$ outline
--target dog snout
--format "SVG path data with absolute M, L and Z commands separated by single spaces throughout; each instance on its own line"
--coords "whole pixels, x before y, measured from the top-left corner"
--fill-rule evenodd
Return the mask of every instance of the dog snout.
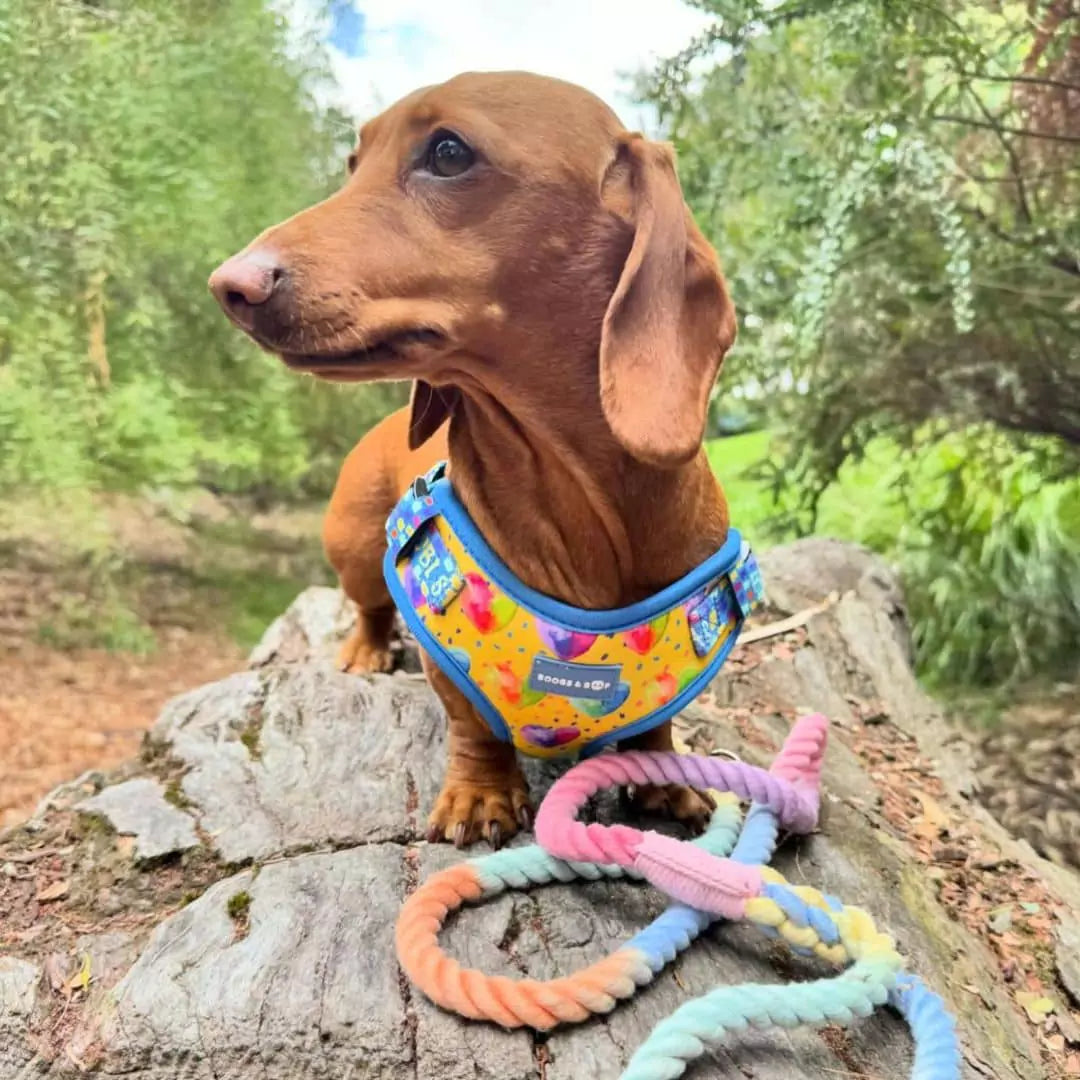
M 271 299 L 283 292 L 287 284 L 288 273 L 273 253 L 266 250 L 256 249 L 237 254 L 229 258 L 214 271 L 209 280 L 209 288 L 228 316 L 243 329 L 250 332 L 255 329 L 260 309 L 265 307 Z

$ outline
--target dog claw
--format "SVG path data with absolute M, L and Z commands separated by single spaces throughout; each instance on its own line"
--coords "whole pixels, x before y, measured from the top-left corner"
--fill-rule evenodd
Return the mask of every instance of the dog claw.
M 527 832 L 531 830 L 533 822 L 533 812 L 530 806 L 524 805 L 518 808 L 516 815 L 517 820 L 522 830 Z
M 484 784 L 474 781 L 448 781 L 439 795 L 428 821 L 437 839 L 451 841 L 460 849 L 482 839 L 495 850 L 500 848 L 523 827 L 527 828 L 532 821 L 531 807 L 523 816 L 521 808 L 528 805 L 528 795 L 520 775 L 516 774 L 504 787 L 501 777 L 498 783 Z
M 427 831 L 426 836 L 426 840 L 430 843 L 436 843 L 444 839 L 444 831 L 439 825 L 431 825 Z

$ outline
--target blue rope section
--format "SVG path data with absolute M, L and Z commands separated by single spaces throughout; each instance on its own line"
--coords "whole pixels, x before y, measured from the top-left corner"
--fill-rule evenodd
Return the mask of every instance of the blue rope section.
M 875 1007 L 889 1002 L 899 1011 L 909 1025 L 915 1045 L 915 1060 L 909 1080 L 959 1080 L 962 1061 L 955 1025 L 942 999 L 911 974 L 898 972 L 894 967 L 874 955 L 857 959 L 852 966 L 835 978 L 778 987 L 750 984 L 720 988 L 688 1003 L 657 1025 L 636 1052 L 619 1080 L 673 1080 L 682 1075 L 690 1062 L 706 1052 L 708 1043 L 750 1026 L 792 1027 L 804 1024 L 849 1023 L 857 1016 L 869 1016 Z M 827 912 L 802 900 L 789 886 L 767 883 L 761 895 L 773 901 L 796 927 L 811 929 L 825 945 L 843 944 L 840 929 Z M 775 815 L 765 807 L 754 804 L 730 858 L 748 865 L 767 863 L 775 848 L 777 832 Z M 681 905 L 675 905 L 628 944 L 646 950 L 669 944 L 660 934 L 666 930 L 684 930 L 692 941 L 712 920 L 708 916 Z M 836 897 L 819 894 L 831 910 L 840 914 L 845 908 Z M 813 949 L 793 947 L 795 952 L 812 957 Z M 761 926 L 771 936 L 779 936 L 776 930 Z
M 889 1002 L 906 1020 L 913 1034 L 916 1050 L 911 1080 L 937 1080 L 944 1077 L 960 1077 L 962 1058 L 954 1020 L 941 997 L 932 991 L 916 975 L 905 973 L 889 995 Z

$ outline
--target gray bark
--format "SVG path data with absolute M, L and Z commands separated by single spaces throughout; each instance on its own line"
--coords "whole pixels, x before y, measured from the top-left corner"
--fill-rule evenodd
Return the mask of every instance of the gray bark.
M 98 957 L 91 993 L 62 1004 L 43 973 L 46 956 L 31 941 L 17 957 L 0 958 L 0 1077 L 122 1074 L 143 1080 L 317 1080 L 473 1080 L 613 1080 L 654 1025 L 695 994 L 742 981 L 778 983 L 822 974 L 820 966 L 791 958 L 745 927 L 716 926 L 636 997 L 606 1017 L 544 1037 L 463 1021 L 432 1006 L 401 976 L 392 950 L 394 918 L 418 878 L 463 856 L 421 840 L 446 760 L 441 712 L 421 676 L 402 674 L 359 679 L 333 669 L 333 645 L 348 628 L 348 610 L 335 590 L 311 589 L 267 633 L 248 670 L 172 701 L 155 726 L 150 761 L 125 771 L 122 780 L 156 777 L 178 787 L 180 808 L 168 807 L 145 785 L 126 788 L 195 823 L 199 847 L 163 866 L 114 862 L 111 909 L 96 878 L 81 911 L 103 931 L 82 945 Z M 824 815 L 819 833 L 783 848 L 774 864 L 794 882 L 811 884 L 865 908 L 895 936 L 912 965 L 958 1012 L 966 1059 L 964 1076 L 1024 1080 L 1046 1076 L 1038 1052 L 984 943 L 950 918 L 936 899 L 934 881 L 878 814 L 876 785 L 845 739 L 862 722 L 852 701 L 876 701 L 884 721 L 933 743 L 942 720 L 913 677 L 902 599 L 892 576 L 874 558 L 851 546 L 808 541 L 769 553 L 762 559 L 775 617 L 837 594 L 835 604 L 809 621 L 805 642 L 788 656 L 741 663 L 738 653 L 715 686 L 715 701 L 689 709 L 681 722 L 687 733 L 766 765 L 800 709 L 824 711 L 835 723 L 825 768 Z M 573 971 L 618 947 L 664 908 L 664 899 L 642 884 L 577 884 L 506 895 L 451 920 L 443 941 L 455 956 L 486 971 L 548 978 Z M 693 1078 L 739 1076 L 765 1080 L 905 1076 L 913 1056 L 909 1033 L 896 1015 L 884 1010 L 840 1037 L 804 1029 L 753 1033 L 716 1049 L 687 1072 Z M 77 820 L 86 782 L 57 792 L 10 842 L 34 843 L 63 819 Z M 142 826 L 124 817 L 124 784 L 104 788 L 88 805 L 143 841 Z M 83 837 L 72 860 L 73 898 L 92 873 Z M 129 894 L 145 898 L 146 920 L 117 932 Z M 177 874 L 206 890 L 179 908 Z M 985 814 L 980 824 L 999 844 L 1009 842 Z

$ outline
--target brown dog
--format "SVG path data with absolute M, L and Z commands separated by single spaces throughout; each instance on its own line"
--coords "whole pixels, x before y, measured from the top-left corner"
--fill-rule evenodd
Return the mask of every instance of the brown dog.
M 346 458 L 323 529 L 326 551 L 359 615 L 356 631 L 342 652 L 342 665 L 355 672 L 386 671 L 393 608 L 382 574 L 386 517 L 411 481 L 447 455 L 456 493 L 493 549 L 526 585 L 565 602 L 595 610 L 623 606 L 646 598 L 686 573 L 722 546 L 729 528 L 726 504 L 701 448 L 710 389 L 735 334 L 735 317 L 717 261 L 685 205 L 669 148 L 626 131 L 606 105 L 581 88 L 527 73 L 467 74 L 414 93 L 362 128 L 342 191 L 266 232 L 213 273 L 210 287 L 232 320 L 292 368 L 333 380 L 413 379 L 412 405 L 377 425 Z M 426 658 L 425 669 L 449 716 L 449 765 L 431 820 L 431 836 L 464 844 L 482 833 L 494 846 L 532 820 L 529 795 L 511 746 L 497 740 L 457 688 Z M 708 807 L 695 792 L 675 788 L 637 793 L 644 806 L 700 822 Z M 630 741 L 639 748 L 671 749 L 670 723 Z

